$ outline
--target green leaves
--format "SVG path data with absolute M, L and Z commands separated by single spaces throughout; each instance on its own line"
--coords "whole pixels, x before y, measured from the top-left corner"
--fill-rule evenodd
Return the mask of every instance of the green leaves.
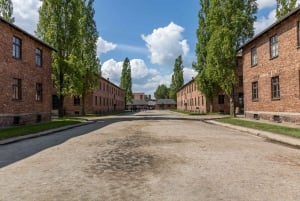
M 13 10 L 13 4 L 11 0 L 0 0 L 0 16 L 4 18 L 6 20 L 11 23 L 14 23 Z
M 169 88 L 167 88 L 167 86 L 163 84 L 162 84 L 160 85 L 159 85 L 154 93 L 154 95 L 156 99 L 164 99 L 169 98 Z
M 172 78 L 170 88 L 169 94 L 169 98 L 176 100 L 177 95 L 176 94 L 178 90 L 182 87 L 184 83 L 183 72 L 182 56 L 181 55 L 176 58 L 174 66 Z
M 277 18 L 278 19 L 282 17 L 293 10 L 294 8 L 295 10 L 296 6 L 297 0 L 277 0 L 276 16 Z
M 120 88 L 125 90 L 126 95 L 125 96 L 125 102 L 131 102 L 132 100 L 132 86 L 131 69 L 130 60 L 126 57 L 123 62 L 123 66 L 121 75 L 120 84 Z

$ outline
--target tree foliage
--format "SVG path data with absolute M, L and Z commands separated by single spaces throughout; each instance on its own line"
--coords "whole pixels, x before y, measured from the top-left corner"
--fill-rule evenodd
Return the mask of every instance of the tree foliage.
M 63 107 L 64 95 L 79 94 L 82 92 L 80 85 L 86 80 L 84 76 L 90 73 L 88 69 L 92 66 L 93 70 L 97 64 L 95 57 L 95 45 L 91 44 L 95 42 L 96 33 L 94 32 L 95 26 L 91 19 L 93 16 L 93 10 L 90 9 L 93 1 L 75 0 L 44 0 L 42 5 L 39 10 L 39 21 L 36 32 L 37 36 L 51 45 L 58 51 L 53 54 L 53 74 L 52 74 L 59 97 L 59 115 L 63 116 Z M 90 74 L 95 74 L 94 69 Z M 85 87 L 87 87 L 87 82 Z
M 276 16 L 278 20 L 281 16 L 282 17 L 293 10 L 296 6 L 297 0 L 277 0 Z
M 125 102 L 131 102 L 132 100 L 132 86 L 131 69 L 130 60 L 126 57 L 123 62 L 123 66 L 121 75 L 120 84 L 120 88 L 125 90 Z
M 11 0 L 0 0 L 0 16 L 4 18 L 6 20 L 11 23 L 14 23 L 13 10 L 13 4 Z
M 198 15 L 199 19 L 199 26 L 197 33 L 198 42 L 196 46 L 197 62 L 193 66 L 198 71 L 198 75 L 196 81 L 199 89 L 206 95 L 208 99 L 212 99 L 214 95 L 221 90 L 231 98 L 231 114 L 234 110 L 233 99 L 233 87 L 236 83 L 236 76 L 235 69 L 237 65 L 236 52 L 239 47 L 254 35 L 254 31 L 253 24 L 256 19 L 257 5 L 256 0 L 229 0 L 225 1 L 221 0 L 200 0 L 200 10 Z
M 183 72 L 182 56 L 181 55 L 176 58 L 173 70 L 173 73 L 170 87 L 169 94 L 169 98 L 176 100 L 176 92 L 182 87 L 184 83 Z
M 162 99 L 169 98 L 169 89 L 166 85 L 162 84 L 160 85 L 159 85 L 154 93 L 154 95 L 156 99 Z

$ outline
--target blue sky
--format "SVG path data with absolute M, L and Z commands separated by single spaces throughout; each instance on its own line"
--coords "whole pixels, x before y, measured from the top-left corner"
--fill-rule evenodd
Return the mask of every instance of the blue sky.
M 95 10 L 95 19 L 99 33 L 98 48 L 98 54 L 102 64 L 102 76 L 119 85 L 123 60 L 127 57 L 130 59 L 132 70 L 133 92 L 143 92 L 146 94 L 153 94 L 156 88 L 160 84 L 165 84 L 169 87 L 175 59 L 181 54 L 183 58 L 184 68 L 184 81 L 187 82 L 197 74 L 192 70 L 191 65 L 195 58 L 196 30 L 198 26 L 198 20 L 197 16 L 199 8 L 199 0 L 95 0 L 94 6 Z M 15 24 L 33 34 L 38 20 L 38 9 L 41 4 L 40 0 L 12 0 L 14 7 L 14 15 L 16 20 Z M 276 0 L 258 0 L 259 10 L 257 14 L 258 19 L 255 24 L 256 34 L 271 25 L 275 20 L 275 14 Z

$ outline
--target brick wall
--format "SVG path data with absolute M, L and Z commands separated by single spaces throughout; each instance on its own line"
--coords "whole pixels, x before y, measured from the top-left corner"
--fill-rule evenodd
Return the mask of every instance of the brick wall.
M 42 43 L 33 37 L 14 26 L 5 22 L 0 19 L 0 78 L 0 127 L 12 125 L 14 120 L 19 116 L 19 122 L 23 124 L 36 122 L 38 120 L 45 121 L 50 120 L 51 106 L 51 53 L 52 49 Z M 22 42 L 21 49 L 21 59 L 15 59 L 12 54 L 13 50 L 13 36 L 20 38 Z M 13 100 L 13 87 L 12 87 L 14 78 L 21 79 L 21 100 Z M 35 52 L 36 48 L 42 49 L 42 66 L 37 66 L 35 60 Z M 42 101 L 36 101 L 36 83 L 42 83 Z
M 253 116 L 265 119 L 273 120 L 275 116 L 279 116 L 281 120 L 286 121 L 299 122 L 300 112 L 300 49 L 297 44 L 297 23 L 300 19 L 300 11 L 298 10 L 295 14 L 290 16 L 268 30 L 264 33 L 243 47 L 243 61 L 244 81 L 245 103 L 245 109 L 246 117 L 253 118 Z M 280 90 L 280 99 L 272 99 L 271 80 L 275 76 L 279 76 Z M 274 36 L 276 33 L 278 37 L 278 57 L 271 59 L 270 56 L 270 37 Z M 252 82 L 258 82 L 258 100 L 252 100 Z M 255 47 L 256 48 L 257 54 L 257 65 L 251 67 L 251 49 Z

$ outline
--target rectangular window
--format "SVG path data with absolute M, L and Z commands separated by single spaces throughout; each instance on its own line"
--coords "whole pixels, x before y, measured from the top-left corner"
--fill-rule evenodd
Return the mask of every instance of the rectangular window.
M 42 96 L 43 98 L 42 94 L 43 96 L 42 84 L 40 83 L 36 83 L 36 99 L 35 97 L 36 101 L 37 101 L 41 102 L 42 100 Z
M 277 57 L 278 55 L 278 37 L 279 36 L 275 35 L 271 37 L 270 40 L 270 57 L 273 58 Z
M 279 76 L 275 76 L 277 77 L 272 77 L 271 80 L 271 85 L 272 99 L 280 99 L 280 89 Z
M 257 52 L 256 47 L 255 47 L 251 49 L 251 66 L 253 66 L 257 65 Z
M 22 42 L 20 38 L 14 36 L 13 39 L 13 57 L 17 59 L 20 59 L 21 57 L 21 50 Z
M 224 101 L 225 97 L 224 95 L 219 95 L 218 98 L 218 103 L 220 104 L 224 104 L 225 100 Z
M 95 105 L 97 105 L 97 96 L 95 96 Z
M 299 48 L 300 46 L 300 21 L 298 21 L 297 24 L 297 44 Z
M 256 81 L 254 82 L 252 82 L 252 101 L 258 101 L 258 82 Z
M 12 87 L 13 89 L 13 94 L 12 96 L 13 100 L 21 100 L 22 98 L 22 92 L 21 79 L 14 78 L 13 81 Z
M 78 96 L 74 96 L 74 104 L 75 106 L 78 105 L 76 106 L 80 105 L 80 97 Z
M 36 57 L 35 55 L 36 61 L 36 65 L 38 66 L 42 66 L 42 50 L 38 48 L 36 48 L 35 53 Z

